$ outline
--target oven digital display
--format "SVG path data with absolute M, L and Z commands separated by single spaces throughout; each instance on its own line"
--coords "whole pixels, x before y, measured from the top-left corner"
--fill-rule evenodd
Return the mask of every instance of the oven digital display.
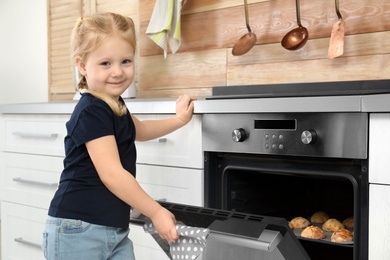
M 296 120 L 292 119 L 293 120 L 254 120 L 254 128 L 257 129 L 270 129 L 289 130 L 295 130 L 296 128 Z

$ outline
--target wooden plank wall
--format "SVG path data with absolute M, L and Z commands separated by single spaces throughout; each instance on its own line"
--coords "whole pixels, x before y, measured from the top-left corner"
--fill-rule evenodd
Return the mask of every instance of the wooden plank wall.
M 189 93 L 195 96 L 209 96 L 213 86 L 225 86 L 255 84 L 270 84 L 300 82 L 315 82 L 384 79 L 390 79 L 390 0 L 340 0 L 340 9 L 346 25 L 345 49 L 344 55 L 332 60 L 326 59 L 332 25 L 338 20 L 335 11 L 334 0 L 301 0 L 301 23 L 309 30 L 309 40 L 303 48 L 297 51 L 288 51 L 281 46 L 280 41 L 286 33 L 297 26 L 294 0 L 249 0 L 249 16 L 250 24 L 258 39 L 254 48 L 245 55 L 236 57 L 231 54 L 231 49 L 238 38 L 247 32 L 242 0 L 188 0 L 182 11 L 182 42 L 178 53 L 169 55 L 164 59 L 162 50 L 145 35 L 156 0 L 141 0 L 139 4 L 139 21 L 140 25 L 139 38 L 138 83 L 138 97 L 157 97 L 176 96 L 183 93 Z

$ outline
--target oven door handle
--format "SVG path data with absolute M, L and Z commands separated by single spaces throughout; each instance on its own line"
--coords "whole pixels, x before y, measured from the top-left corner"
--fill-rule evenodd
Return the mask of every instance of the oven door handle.
M 214 241 L 225 243 L 242 247 L 250 248 L 258 250 L 266 251 L 270 252 L 274 250 L 283 238 L 282 234 L 278 231 L 271 230 L 265 229 L 262 233 L 258 239 L 251 239 L 239 236 L 229 235 L 222 233 L 211 231 L 206 240 L 216 240 Z

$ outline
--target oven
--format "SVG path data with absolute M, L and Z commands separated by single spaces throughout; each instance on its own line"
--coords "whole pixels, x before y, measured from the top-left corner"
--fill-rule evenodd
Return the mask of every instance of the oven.
M 271 260 L 321 260 L 326 259 L 361 260 L 368 259 L 368 114 L 355 112 L 345 113 L 215 113 L 203 114 L 202 125 L 202 143 L 204 151 L 204 207 L 164 202 L 159 203 L 172 212 L 178 221 L 188 226 L 207 228 L 211 231 L 206 240 L 206 248 L 197 260 L 256 260 L 260 259 Z M 297 217 L 302 217 L 310 221 L 313 214 L 319 211 L 326 212 L 330 218 L 340 221 L 353 217 L 353 227 L 346 227 L 353 235 L 353 240 L 345 242 L 331 242 L 332 232 L 325 231 L 326 238 L 320 239 L 302 237 L 303 228 L 291 229 L 288 222 Z M 171 260 L 170 245 L 156 234 L 151 234 Z M 149 220 L 142 215 L 130 221 L 134 224 L 142 225 Z M 309 223 L 313 225 L 322 229 L 322 223 Z
M 368 114 L 363 113 L 232 113 L 230 114 L 204 114 L 203 119 L 203 142 L 205 165 L 205 207 L 232 212 L 251 214 L 273 218 L 280 218 L 289 221 L 296 217 L 303 217 L 310 220 L 311 215 L 318 211 L 322 211 L 341 222 L 352 216 L 354 220 L 354 226 L 349 230 L 354 233 L 352 242 L 339 243 L 330 241 L 332 232 L 325 232 L 327 238 L 319 240 L 301 237 L 302 228 L 292 230 L 299 243 L 311 259 L 341 259 L 362 260 L 368 258 L 368 147 Z M 313 224 L 321 228 L 321 224 Z
M 368 260 L 368 198 L 369 194 L 368 171 L 368 144 L 369 114 L 362 112 L 358 105 L 360 95 L 390 93 L 389 80 L 373 80 L 366 81 L 279 84 L 273 85 L 221 86 L 213 88 L 213 96 L 206 99 L 216 100 L 203 110 L 197 110 L 202 114 L 202 145 L 204 152 L 204 207 L 162 202 L 163 206 L 173 212 L 177 220 L 189 225 L 209 228 L 211 232 L 207 240 L 207 246 L 200 260 L 236 260 L 279 259 L 284 260 L 327 259 Z M 298 216 L 311 220 L 311 216 L 318 211 L 326 212 L 331 218 L 341 221 L 353 217 L 353 227 L 346 227 L 353 235 L 353 240 L 346 242 L 331 242 L 332 232 L 325 231 L 326 238 L 320 239 L 302 237 L 303 228 L 291 229 L 288 223 Z M 304 105 L 307 101 L 301 106 L 289 97 L 320 97 L 323 96 L 348 96 L 345 106 L 340 110 L 340 104 L 336 102 L 336 109 L 316 109 L 317 112 L 306 112 Z M 318 106 L 322 106 L 325 99 L 310 99 L 310 103 L 322 100 Z M 168 254 L 169 244 L 159 241 Z M 275 97 L 284 98 L 289 105 L 285 105 L 280 99 L 274 102 Z M 322 222 L 309 224 L 322 228 Z M 300 106 L 293 111 L 288 112 L 293 105 Z M 256 102 L 265 102 L 263 107 Z M 347 102 L 353 98 L 352 104 Z M 233 101 L 229 108 L 229 100 Z M 280 107 L 275 102 L 281 102 Z

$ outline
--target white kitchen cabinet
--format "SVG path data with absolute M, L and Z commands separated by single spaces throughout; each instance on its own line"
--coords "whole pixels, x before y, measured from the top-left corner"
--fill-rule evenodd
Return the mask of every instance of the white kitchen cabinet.
M 196 168 L 200 169 L 203 168 L 202 138 L 201 127 L 201 115 L 194 115 L 191 121 L 186 125 L 178 130 L 158 139 L 144 142 L 137 142 L 137 163 L 167 166 L 174 166 L 190 168 Z M 169 118 L 175 115 L 134 115 L 141 120 L 148 120 Z
M 369 182 L 372 183 L 385 184 L 390 185 L 390 154 L 389 150 L 390 146 L 390 113 L 376 113 L 374 114 L 370 114 L 369 148 Z
M 43 209 L 47 209 L 53 196 L 53 195 L 57 188 L 60 174 L 62 170 L 63 157 L 51 157 L 38 155 L 34 155 L 14 153 L 3 153 L 4 161 L 2 175 L 2 187 L 4 194 L 2 200 L 8 202 L 21 204 Z
M 137 142 L 137 180 L 146 192 L 153 198 L 181 204 L 188 204 L 198 206 L 203 206 L 203 158 L 201 132 L 201 115 L 194 115 L 190 123 L 182 128 L 170 134 L 152 142 Z M 151 236 L 143 231 L 142 227 L 131 224 L 129 236 L 133 242 L 136 259 L 161 260 L 168 260 L 169 258 Z M 174 116 L 172 115 L 136 115 L 138 119 L 142 120 L 153 119 L 160 119 Z
M 1 173 L 2 237 L 2 259 L 44 259 L 39 247 L 49 204 L 56 189 L 61 171 L 64 152 L 63 141 L 66 134 L 65 124 L 70 115 L 38 114 L 4 114 L 1 118 Z M 161 138 L 150 142 L 137 143 L 138 157 L 137 178 L 141 185 L 153 198 L 166 200 L 172 202 L 201 206 L 203 202 L 203 157 L 201 147 L 201 117 L 195 115 L 190 123 L 177 131 Z M 163 259 L 167 257 L 150 235 L 143 232 L 142 227 L 131 225 L 131 237 L 135 246 L 135 251 L 138 259 Z M 156 119 L 170 117 L 174 115 L 138 115 L 139 119 Z
M 173 202 L 183 204 L 188 204 L 198 206 L 203 206 L 203 194 L 202 190 L 203 186 L 203 170 L 197 169 L 180 168 L 170 167 L 164 167 L 153 165 L 145 165 L 137 164 L 137 180 L 143 188 L 149 195 L 158 200 L 163 199 L 168 202 Z
M 44 225 L 47 215 L 47 210 L 40 209 L 23 205 L 3 201 L 2 204 L 2 259 L 24 260 L 28 259 L 41 260 L 45 259 L 41 250 L 42 236 Z
M 2 114 L 0 122 L 1 134 L 0 138 L 1 182 L 1 226 L 2 259 L 32 259 L 36 260 L 44 259 L 40 246 L 48 208 L 58 184 L 60 174 L 62 170 L 64 153 L 63 142 L 66 132 L 65 124 L 70 115 L 40 114 Z
M 389 259 L 390 253 L 390 185 L 382 185 L 370 184 L 369 201 L 369 260 L 382 260 Z
M 66 133 L 65 124 L 71 114 L 16 114 L 10 113 L 1 115 L 0 122 L 0 132 L 1 210 L 1 217 L 2 259 L 44 259 L 40 247 L 44 225 L 47 215 L 49 204 L 56 190 L 63 166 L 64 150 L 63 144 Z M 203 155 L 201 145 L 201 116 L 194 115 L 193 120 L 182 128 L 157 140 L 146 142 L 137 142 L 138 157 L 137 162 L 137 178 L 143 188 L 155 199 L 165 199 L 166 201 L 199 206 L 203 206 Z M 168 258 L 151 236 L 143 231 L 142 227 L 131 225 L 130 237 L 133 241 L 137 259 L 160 260 Z M 175 115 L 147 115 L 136 115 L 140 120 L 167 118 Z
M 4 133 L 1 137 L 1 150 L 5 152 L 13 152 L 27 154 L 36 154 L 54 156 L 64 156 L 64 151 L 63 144 L 66 133 L 65 123 L 69 117 L 68 115 L 38 115 L 6 114 L 2 116 L 2 120 Z
M 370 114 L 369 149 L 369 235 L 369 260 L 380 260 L 388 259 L 390 254 L 390 196 L 390 155 L 389 151 L 390 143 L 390 113 L 376 113 Z
M 183 204 L 189 204 L 199 206 L 203 205 L 203 192 L 201 189 L 203 186 L 203 171 L 198 169 L 192 169 L 168 167 L 163 167 L 151 165 L 137 165 L 137 179 L 145 191 L 151 196 L 156 199 Z M 152 237 L 151 235 L 144 232 L 142 227 L 131 224 L 130 227 L 130 237 L 134 244 L 134 248 L 136 259 L 141 259 L 160 260 L 169 259 Z

